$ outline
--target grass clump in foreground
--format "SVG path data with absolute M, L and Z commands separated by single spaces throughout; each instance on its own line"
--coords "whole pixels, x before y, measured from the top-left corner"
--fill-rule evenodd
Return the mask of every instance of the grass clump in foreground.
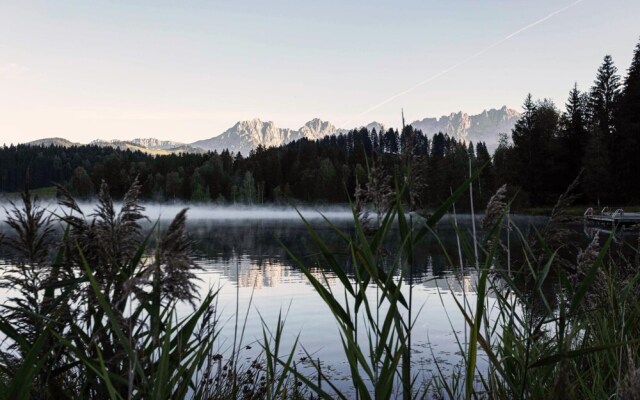
M 14 255 L 10 265 L 4 267 L 1 284 L 10 294 L 0 313 L 0 329 L 3 341 L 0 354 L 0 398 L 19 399 L 35 398 L 44 399 L 182 399 L 263 398 L 270 383 L 277 378 L 258 361 L 251 365 L 237 366 L 233 354 L 224 356 L 216 352 L 219 324 L 216 312 L 216 291 L 198 299 L 196 270 L 185 231 L 186 209 L 177 214 L 164 233 L 158 232 L 154 249 L 149 244 L 156 229 L 144 233 L 141 224 L 145 217 L 138 201 L 139 187 L 136 181 L 126 194 L 120 210 L 116 211 L 106 185 L 102 186 L 94 213 L 86 217 L 72 198 L 65 194 L 59 203 L 64 208 L 63 215 L 50 215 L 25 189 L 21 205 L 14 204 L 7 212 L 7 222 L 13 233 L 1 239 Z M 178 316 L 176 305 L 190 302 L 194 310 L 184 317 Z M 60 223 L 65 231 L 61 240 L 54 233 L 55 223 Z M 277 379 L 285 386 L 289 383 L 284 376 Z
M 370 399 L 459 398 L 535 399 L 550 398 L 637 398 L 640 394 L 639 371 L 640 305 L 638 299 L 640 255 L 637 246 L 614 248 L 611 240 L 594 241 L 584 249 L 576 248 L 562 225 L 563 210 L 571 195 L 562 196 L 546 227 L 528 236 L 509 221 L 504 191 L 499 191 L 489 204 L 482 234 L 471 236 L 459 230 L 459 254 L 447 255 L 454 266 L 464 253 L 478 275 L 476 305 L 458 301 L 458 307 L 467 324 L 467 337 L 457 337 L 463 362 L 452 375 L 423 376 L 412 363 L 412 329 L 420 313 L 413 304 L 411 274 L 414 250 L 465 192 L 476 175 L 465 182 L 426 220 L 407 217 L 402 200 L 403 190 L 388 204 L 376 229 L 364 227 L 355 211 L 353 234 L 334 227 L 355 274 L 347 277 L 341 257 L 307 223 L 308 231 L 320 253 L 318 263 L 339 278 L 345 290 L 336 292 L 294 255 L 290 254 L 334 315 L 354 391 L 344 395 L 320 370 L 314 379 L 299 372 L 292 361 L 295 349 L 280 349 L 284 321 L 264 329 L 262 356 L 250 365 L 239 365 L 237 356 L 217 353 L 218 321 L 215 291 L 200 299 L 196 295 L 196 277 L 185 233 L 185 211 L 180 212 L 151 249 L 151 234 L 142 231 L 143 209 L 138 203 L 139 185 L 133 184 L 117 213 L 104 185 L 94 214 L 85 217 L 70 195 L 60 201 L 67 211 L 62 215 L 49 215 L 24 191 L 21 207 L 15 204 L 6 219 L 15 234 L 2 240 L 17 256 L 3 274 L 2 285 L 13 293 L 0 314 L 0 330 L 5 337 L 0 358 L 0 397 L 5 398 L 216 399 L 349 398 Z M 395 251 L 386 251 L 392 229 L 401 237 Z M 194 311 L 178 318 L 176 304 L 190 302 Z M 65 234 L 57 243 L 52 233 L 55 221 L 62 224 Z

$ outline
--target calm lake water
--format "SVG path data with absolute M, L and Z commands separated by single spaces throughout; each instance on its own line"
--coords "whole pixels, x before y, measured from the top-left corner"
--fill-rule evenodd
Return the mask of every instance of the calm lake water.
M 313 373 L 306 354 L 320 361 L 324 372 L 343 389 L 349 386 L 349 370 L 342 352 L 337 325 L 327 307 L 288 255 L 285 247 L 311 267 L 316 265 L 316 252 L 306 228 L 297 213 L 292 209 L 193 207 L 188 214 L 188 231 L 194 243 L 194 254 L 203 271 L 199 272 L 200 286 L 203 296 L 210 288 L 218 291 L 218 311 L 222 332 L 219 343 L 219 352 L 228 354 L 232 346 L 238 317 L 238 335 L 244 325 L 242 360 L 251 361 L 259 352 L 264 327 L 274 330 L 279 313 L 286 315 L 285 335 L 281 350 L 288 354 L 297 336 L 299 341 L 296 357 L 298 368 Z M 437 229 L 441 242 L 429 236 L 415 251 L 416 261 L 412 269 L 414 310 L 420 310 L 413 333 L 413 362 L 417 371 L 426 377 L 438 373 L 433 360 L 438 360 L 445 373 L 450 372 L 461 359 L 456 334 L 464 341 L 465 325 L 454 299 L 462 302 L 465 297 L 471 307 L 475 307 L 477 277 L 470 266 L 462 270 L 459 263 L 455 230 L 446 217 Z M 339 251 L 344 248 L 338 236 L 316 210 L 304 209 L 303 213 L 332 248 Z M 350 211 L 343 209 L 324 209 L 324 215 L 347 232 L 351 232 L 353 222 Z M 161 227 L 166 226 L 181 207 L 177 206 L 148 207 L 146 213 L 151 220 L 160 220 Z M 335 276 L 327 273 L 328 283 L 336 293 L 343 294 L 341 286 Z M 471 231 L 470 217 L 460 217 L 459 226 L 464 231 Z M 352 277 L 349 263 L 345 262 L 345 270 Z M 181 312 L 187 312 L 190 306 L 180 305 Z M 316 267 L 315 272 L 320 276 L 322 270 Z M 446 251 L 452 258 L 452 262 L 446 257 Z
M 320 360 L 324 373 L 348 387 L 349 369 L 342 352 L 337 325 L 327 307 L 289 256 L 286 248 L 309 266 L 316 265 L 316 252 L 305 226 L 299 218 L 205 219 L 190 220 L 189 230 L 196 244 L 196 253 L 199 263 L 205 270 L 199 275 L 203 280 L 201 288 L 220 288 L 219 301 L 221 319 L 226 322 L 222 335 L 227 338 L 226 348 L 231 345 L 234 332 L 236 310 L 240 310 L 240 325 L 247 318 L 244 340 L 252 349 L 258 347 L 255 342 L 262 338 L 263 324 L 271 329 L 275 328 L 279 313 L 286 314 L 284 350 L 290 349 L 297 336 L 300 344 L 296 357 L 300 365 L 312 371 L 311 366 L 306 361 L 307 353 Z M 475 306 L 475 274 L 469 271 L 461 273 L 459 265 L 451 267 L 440 244 L 435 240 L 428 240 L 416 250 L 416 262 L 413 269 L 413 299 L 416 310 L 421 309 L 413 335 L 414 364 L 427 375 L 438 373 L 433 362 L 436 357 L 445 370 L 450 370 L 459 360 L 459 348 L 453 332 L 463 336 L 465 327 L 454 300 L 463 301 L 463 285 L 470 305 Z M 333 249 L 344 250 L 339 237 L 325 221 L 315 217 L 311 223 Z M 457 249 L 452 227 L 442 226 L 439 232 L 448 252 Z M 350 233 L 352 224 L 350 213 L 334 213 L 332 220 L 342 229 Z M 334 275 L 318 268 L 314 270 L 319 276 L 324 272 L 332 289 L 342 297 L 342 286 Z M 248 361 L 256 355 L 254 351 L 247 351 L 245 356 Z M 352 278 L 349 264 L 345 260 L 345 269 Z M 366 343 L 366 336 L 362 335 L 362 343 Z

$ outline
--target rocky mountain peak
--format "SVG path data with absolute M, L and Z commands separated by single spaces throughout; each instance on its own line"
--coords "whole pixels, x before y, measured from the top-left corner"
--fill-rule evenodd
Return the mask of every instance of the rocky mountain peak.
M 204 149 L 221 151 L 225 149 L 234 152 L 240 152 L 245 155 L 260 145 L 266 147 L 283 145 L 297 139 L 306 138 L 313 140 L 320 139 L 328 135 L 343 133 L 347 130 L 337 128 L 329 122 L 318 118 L 311 119 L 297 130 L 293 130 L 277 127 L 273 121 L 264 122 L 257 118 L 245 121 L 240 121 L 220 135 L 212 138 L 192 143 L 192 147 L 199 147 Z M 428 136 L 441 132 L 449 134 L 459 140 L 470 141 L 484 141 L 490 149 L 497 147 L 498 134 L 503 132 L 509 133 L 519 116 L 518 112 L 503 106 L 502 108 L 485 110 L 478 115 L 470 115 L 462 111 L 454 112 L 438 118 L 426 118 L 410 123 L 414 128 L 422 130 Z M 379 132 L 384 129 L 383 124 L 376 122 L 371 122 L 364 127 L 370 131 L 374 129 Z
M 314 118 L 306 123 L 304 126 L 299 129 L 298 134 L 300 138 L 304 137 L 313 140 L 319 139 L 328 135 L 332 135 L 337 133 L 336 127 L 329 122 L 328 121 L 324 121 L 318 118 Z
M 411 125 L 429 136 L 436 133 L 441 132 L 449 134 L 459 140 L 478 142 L 483 140 L 487 145 L 488 149 L 491 151 L 497 147 L 499 133 L 509 133 L 515 124 L 520 115 L 517 111 L 508 108 L 504 106 L 499 109 L 494 109 L 484 110 L 480 113 L 476 115 L 470 115 L 461 111 L 437 118 L 425 118 L 421 120 L 414 121 Z
M 166 150 L 173 149 L 179 147 L 184 146 L 184 143 L 176 142 L 175 141 L 161 140 L 154 138 L 135 138 L 129 142 L 142 147 L 150 149 L 161 149 Z

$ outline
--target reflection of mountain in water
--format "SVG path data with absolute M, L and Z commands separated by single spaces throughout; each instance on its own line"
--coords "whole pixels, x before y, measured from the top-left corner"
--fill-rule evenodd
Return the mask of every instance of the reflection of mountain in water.
M 449 291 L 457 294 L 468 293 L 475 293 L 476 291 L 478 276 L 475 272 L 470 272 L 463 275 L 451 273 L 437 278 L 423 280 L 421 283 L 422 287 L 426 289 L 427 292 L 438 293 L 445 291 Z
M 277 287 L 284 284 L 302 284 L 306 283 L 306 279 L 301 272 L 291 265 L 268 259 L 256 260 L 240 255 L 230 257 L 223 262 L 210 260 L 205 258 L 200 260 L 199 264 L 207 270 L 214 270 L 221 273 L 230 281 L 240 287 L 246 287 L 258 289 L 265 287 Z M 322 278 L 323 271 L 317 268 L 312 268 L 311 273 L 318 278 Z M 336 282 L 335 276 L 325 274 L 329 283 L 332 284 Z
M 287 249 L 316 274 L 320 278 L 324 272 L 330 280 L 335 280 L 334 276 L 322 267 L 321 259 L 303 224 L 299 222 L 285 221 L 212 221 L 198 220 L 190 222 L 189 229 L 200 264 L 207 269 L 222 273 L 228 279 L 244 287 L 275 287 L 284 283 L 304 283 L 306 279 L 296 266 Z M 428 236 L 414 251 L 415 262 L 411 269 L 414 283 L 423 283 L 425 287 L 435 287 L 434 277 L 452 277 L 451 271 L 460 271 L 454 231 L 444 226 L 438 233 L 440 241 Z M 353 267 L 344 242 L 334 230 L 320 222 L 315 227 L 319 235 L 342 263 L 348 275 L 353 277 Z M 391 235 L 390 242 L 385 246 L 389 251 L 398 247 L 398 235 Z M 397 261 L 395 256 L 390 253 L 386 260 L 385 269 L 390 270 Z M 473 285 L 466 274 L 463 280 L 466 292 L 471 292 Z M 450 279 L 450 286 L 455 292 L 463 290 L 456 279 Z M 350 233 L 349 225 L 343 223 L 341 228 Z M 447 285 L 440 280 L 440 288 L 445 290 Z M 409 267 L 403 273 L 408 282 Z M 454 260 L 455 266 L 450 266 L 449 259 Z M 395 270 L 396 275 L 400 276 L 400 271 Z

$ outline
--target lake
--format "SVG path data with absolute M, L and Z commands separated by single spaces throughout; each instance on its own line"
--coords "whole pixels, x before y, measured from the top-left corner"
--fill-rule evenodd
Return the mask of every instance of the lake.
M 198 274 L 202 296 L 210 289 L 219 290 L 217 301 L 217 314 L 221 322 L 221 332 L 218 352 L 228 355 L 237 332 L 243 331 L 241 359 L 248 363 L 258 355 L 264 327 L 275 329 L 279 314 L 286 315 L 285 335 L 281 350 L 287 354 L 298 336 L 299 343 L 295 358 L 298 368 L 312 374 L 315 370 L 309 362 L 309 356 L 320 361 L 322 369 L 342 390 L 349 387 L 349 369 L 342 352 L 337 325 L 327 307 L 288 254 L 287 249 L 312 268 L 316 263 L 316 250 L 300 217 L 293 209 L 193 206 L 188 215 L 188 232 L 193 242 L 194 258 L 203 269 Z M 412 280 L 414 310 L 420 309 L 412 335 L 412 363 L 425 378 L 438 373 L 433 360 L 438 361 L 445 374 L 449 374 L 460 360 L 460 351 L 456 335 L 464 341 L 466 327 L 455 301 L 467 301 L 471 307 L 475 307 L 477 275 L 473 266 L 460 267 L 454 225 L 446 216 L 437 228 L 440 241 L 428 236 L 415 250 L 415 262 L 411 271 L 405 271 L 405 293 L 409 288 L 408 281 Z M 350 211 L 344 208 L 324 208 L 321 215 L 317 210 L 306 208 L 301 211 L 331 248 L 340 251 L 340 238 L 322 217 L 324 215 L 344 231 L 351 232 L 353 223 Z M 146 213 L 152 221 L 159 220 L 161 230 L 182 207 L 174 205 L 148 207 Z M 324 272 L 330 287 L 338 294 L 343 294 L 338 278 L 319 268 L 313 268 L 318 277 Z M 460 216 L 458 226 L 464 231 L 471 231 L 470 216 Z M 345 268 L 349 277 L 353 278 L 349 264 L 345 259 Z M 190 306 L 180 304 L 180 310 L 186 313 Z M 530 219 L 522 217 L 520 223 L 525 226 Z M 393 248 L 393 238 L 388 247 Z M 10 262 L 6 257 L 1 262 Z

